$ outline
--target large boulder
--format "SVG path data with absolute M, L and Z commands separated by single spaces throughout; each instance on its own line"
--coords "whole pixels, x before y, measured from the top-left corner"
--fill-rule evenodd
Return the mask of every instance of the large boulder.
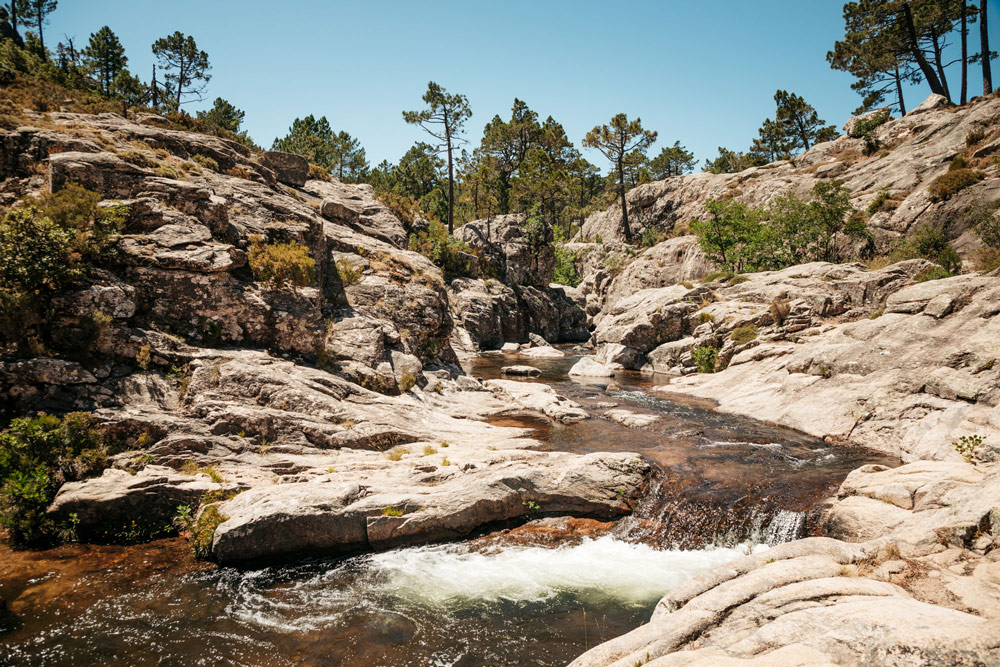
M 524 214 L 510 214 L 469 222 L 455 231 L 455 237 L 478 251 L 481 257 L 490 263 L 504 282 L 509 285 L 547 287 L 551 281 L 555 266 L 555 257 L 553 247 L 553 234 L 551 225 L 539 219 L 528 220 Z
M 304 186 L 309 176 L 309 161 L 300 155 L 278 151 L 267 151 L 260 158 L 263 164 L 273 170 L 278 181 L 282 183 L 296 187 Z

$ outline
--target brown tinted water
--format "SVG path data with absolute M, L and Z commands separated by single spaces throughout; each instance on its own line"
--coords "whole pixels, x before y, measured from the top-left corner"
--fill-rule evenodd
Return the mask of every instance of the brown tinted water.
M 628 429 L 601 417 L 566 427 L 516 416 L 507 421 L 533 428 L 548 448 L 578 451 L 639 450 L 664 469 L 633 518 L 622 521 L 610 535 L 598 530 L 585 539 L 546 546 L 505 538 L 405 549 L 345 559 L 319 560 L 252 570 L 221 568 L 194 561 L 184 540 L 175 539 L 128 547 L 72 545 L 44 551 L 15 551 L 0 546 L 0 595 L 18 618 L 19 627 L 0 636 L 0 665 L 343 665 L 347 666 L 458 665 L 563 665 L 587 648 L 646 622 L 659 597 L 701 570 L 734 558 L 752 547 L 736 543 L 749 536 L 765 539 L 768 525 L 793 527 L 771 540 L 791 538 L 798 529 L 797 520 L 783 521 L 779 510 L 803 510 L 837 484 L 848 470 L 866 461 L 884 461 L 861 452 L 839 450 L 801 434 L 754 421 L 715 413 L 694 401 L 654 399 L 644 392 L 650 381 L 637 375 L 619 376 L 620 392 L 568 381 L 565 373 L 575 359 L 535 363 L 557 390 L 600 413 L 597 403 L 614 402 L 630 410 L 655 413 L 661 420 L 645 429 Z M 512 358 L 485 357 L 472 368 L 478 376 L 495 376 Z

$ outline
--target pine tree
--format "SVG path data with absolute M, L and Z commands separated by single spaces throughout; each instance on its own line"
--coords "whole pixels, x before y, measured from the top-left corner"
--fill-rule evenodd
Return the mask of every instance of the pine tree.
M 202 101 L 207 82 L 212 78 L 208 72 L 211 68 L 208 54 L 204 51 L 199 50 L 193 37 L 185 35 L 177 30 L 171 35 L 157 40 L 152 46 L 152 52 L 157 58 L 162 69 L 166 71 L 167 84 L 173 89 L 174 105 L 178 108 L 187 101 Z M 192 99 L 185 100 L 185 96 Z
M 778 90 L 774 97 L 777 107 L 775 121 L 779 128 L 779 137 L 787 139 L 791 151 L 798 149 L 807 150 L 816 143 L 830 140 L 836 137 L 836 128 L 819 118 L 817 111 L 800 96 L 783 90 Z
M 597 150 L 610 161 L 618 179 L 618 192 L 622 213 L 622 230 L 626 241 L 631 242 L 632 237 L 628 217 L 628 210 L 626 198 L 626 182 L 625 165 L 630 155 L 636 152 L 643 154 L 656 139 L 658 133 L 642 129 L 640 117 L 630 122 L 625 113 L 614 115 L 609 124 L 594 127 L 584 138 L 583 145 Z
M 461 139 L 464 123 L 472 114 L 467 98 L 460 94 L 450 94 L 443 88 L 432 81 L 423 97 L 423 101 L 428 105 L 425 109 L 417 111 L 403 111 L 403 117 L 405 122 L 419 126 L 439 142 L 435 149 L 440 153 L 446 151 L 448 172 L 448 231 L 453 234 L 455 205 L 454 188 L 454 148 Z
M 16 7 L 15 15 L 26 24 L 36 28 L 37 30 L 42 52 L 44 53 L 44 25 L 48 23 L 50 14 L 57 9 L 58 0 L 13 0 Z
M 652 178 L 659 180 L 672 176 L 676 176 L 691 172 L 697 163 L 694 154 L 688 151 L 677 140 L 672 146 L 664 147 L 660 154 L 649 162 L 649 168 Z
M 82 52 L 82 58 L 89 72 L 94 78 L 100 91 L 106 96 L 111 96 L 112 84 L 119 73 L 126 68 L 128 61 L 124 48 L 116 35 L 108 26 L 104 26 L 95 33 L 91 34 L 88 45 Z
M 239 133 L 241 125 L 245 117 L 245 112 L 237 108 L 225 99 L 220 97 L 215 99 L 212 108 L 206 111 L 201 111 L 197 112 L 197 117 L 205 121 L 210 125 L 234 133 Z

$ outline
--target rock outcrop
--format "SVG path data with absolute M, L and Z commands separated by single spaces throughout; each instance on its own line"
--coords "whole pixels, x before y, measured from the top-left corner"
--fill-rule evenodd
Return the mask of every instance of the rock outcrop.
M 685 231 L 690 221 L 704 218 L 704 202 L 734 198 L 749 205 L 760 206 L 789 191 L 803 196 L 818 182 L 841 180 L 852 194 L 852 205 L 863 211 L 884 191 L 890 199 L 871 214 L 868 224 L 881 252 L 897 239 L 920 226 L 944 226 L 957 248 L 969 255 L 980 243 L 962 217 L 974 202 L 1000 200 L 1000 180 L 990 158 L 1000 149 L 1000 133 L 995 132 L 993 119 L 1000 113 L 1000 100 L 993 96 L 977 99 L 957 112 L 935 95 L 903 117 L 885 123 L 873 131 L 878 150 L 871 151 L 863 138 L 850 136 L 854 123 L 848 123 L 848 133 L 832 141 L 819 144 L 790 161 L 777 162 L 732 174 L 696 173 L 641 185 L 627 193 L 633 235 L 638 235 L 646 228 L 655 227 L 665 231 Z M 968 166 L 985 170 L 983 180 L 946 199 L 938 200 L 928 192 L 935 179 L 946 172 L 955 156 L 969 152 Z M 588 216 L 575 241 L 621 241 L 621 211 L 618 205 Z

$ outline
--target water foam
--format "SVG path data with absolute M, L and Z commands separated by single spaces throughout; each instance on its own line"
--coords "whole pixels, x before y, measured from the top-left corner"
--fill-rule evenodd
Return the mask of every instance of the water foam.
M 408 617 L 442 617 L 473 608 L 500 613 L 512 605 L 550 605 L 571 601 L 582 604 L 648 605 L 703 570 L 732 560 L 747 553 L 748 547 L 662 550 L 606 536 L 559 547 L 509 546 L 476 552 L 464 544 L 436 545 L 401 549 L 352 559 L 332 565 L 315 564 L 294 574 L 287 569 L 237 573 L 231 571 L 229 584 L 235 589 L 228 611 L 234 617 L 251 624 L 291 631 L 306 631 L 339 625 L 364 606 L 370 612 Z M 755 546 L 754 552 L 767 546 Z
M 739 548 L 716 548 L 701 550 L 657 550 L 647 545 L 624 542 L 611 535 L 557 548 L 531 547 L 506 547 L 490 553 L 473 552 L 459 546 L 447 545 L 406 549 L 373 556 L 370 565 L 383 576 L 386 588 L 401 597 L 437 606 L 450 606 L 470 601 L 498 601 L 539 602 L 567 593 L 582 599 L 611 599 L 626 603 L 641 603 L 657 599 L 688 579 L 709 567 L 732 560 L 743 553 Z

